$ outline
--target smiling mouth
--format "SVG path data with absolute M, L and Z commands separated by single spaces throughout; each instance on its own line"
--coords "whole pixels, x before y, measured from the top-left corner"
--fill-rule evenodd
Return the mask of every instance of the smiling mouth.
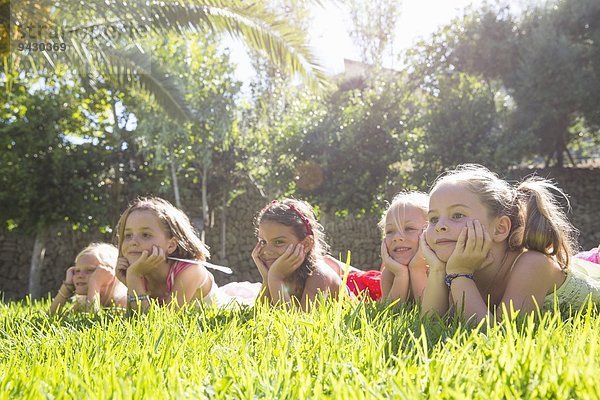
M 398 253 L 410 251 L 412 249 L 409 247 L 397 247 L 393 249 L 393 252 Z

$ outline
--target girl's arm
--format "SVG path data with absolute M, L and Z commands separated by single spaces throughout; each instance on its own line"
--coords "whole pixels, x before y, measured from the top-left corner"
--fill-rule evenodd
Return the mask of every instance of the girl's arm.
M 307 278 L 300 302 L 301 309 L 304 311 L 308 311 L 311 306 L 319 296 L 337 298 L 342 284 L 342 280 L 339 275 L 326 264 L 318 263 L 316 268 L 312 275 Z
M 446 271 L 447 275 L 459 275 L 451 281 L 450 288 L 455 308 L 464 317 L 477 323 L 486 317 L 493 320 L 486 301 L 482 297 L 472 277 L 475 272 L 483 267 L 488 258 L 492 242 L 491 238 L 489 234 L 479 221 L 474 220 L 467 223 L 467 225 L 461 232 L 457 240 L 455 249 L 447 262 Z M 464 275 L 470 275 L 470 278 Z
M 92 305 L 93 310 L 98 311 L 101 307 L 110 305 L 112 299 L 115 286 L 118 281 L 115 276 L 115 271 L 110 267 L 103 265 L 99 265 L 91 275 L 88 282 L 88 288 L 87 299 L 88 303 Z
M 303 244 L 299 243 L 295 245 L 289 245 L 283 254 L 273 263 L 268 271 L 267 280 L 268 289 L 272 300 L 272 304 L 276 304 L 281 303 L 290 306 L 292 302 L 292 293 L 287 280 L 302 264 L 306 256 Z
M 429 272 L 423 292 L 422 298 L 421 315 L 434 314 L 441 316 L 448 312 L 449 308 L 449 290 L 445 283 L 446 268 L 446 264 L 439 260 L 436 255 L 426 242 L 425 235 L 421 235 L 419 245 L 429 267 Z
M 415 302 L 421 303 L 424 290 L 425 289 L 428 277 L 427 272 L 427 265 L 420 245 L 417 252 L 411 260 L 408 267 L 410 287 L 410 291 Z
M 271 299 L 270 292 L 268 286 L 268 271 L 266 267 L 262 261 L 259 256 L 261 249 L 261 245 L 259 241 L 255 246 L 251 254 L 253 260 L 260 274 L 262 279 L 262 283 L 261 287 L 257 301 L 266 301 L 271 305 Z
M 382 300 L 389 300 L 393 301 L 398 300 L 405 303 L 409 297 L 409 282 L 410 276 L 408 266 L 396 262 L 389 254 L 385 242 L 382 242 L 380 250 L 382 259 L 383 269 L 381 276 Z
M 131 265 L 126 268 L 126 284 L 128 291 L 128 305 L 131 309 L 145 312 L 150 308 L 150 303 L 144 279 L 144 276 L 157 268 L 166 261 L 164 250 L 156 246 L 153 246 L 152 253 L 148 255 L 148 251 L 144 250 L 138 259 Z
M 50 314 L 53 315 L 62 310 L 67 302 L 73 295 L 75 291 L 73 281 L 73 272 L 75 267 L 72 266 L 67 269 L 65 281 L 64 280 L 57 294 L 53 300 L 50 307 Z
M 177 309 L 195 300 L 201 300 L 209 294 L 213 286 L 214 278 L 210 272 L 206 268 L 201 265 L 193 265 L 178 273 L 174 280 L 172 296 L 168 304 L 175 302 Z
M 501 306 L 504 305 L 508 311 L 511 311 L 511 306 L 515 311 L 519 310 L 525 313 L 529 313 L 543 306 L 545 298 L 555 287 L 559 287 L 565 281 L 565 274 L 556 261 L 550 257 L 536 251 L 528 251 L 520 256 L 512 270 L 503 296 L 501 302 Z

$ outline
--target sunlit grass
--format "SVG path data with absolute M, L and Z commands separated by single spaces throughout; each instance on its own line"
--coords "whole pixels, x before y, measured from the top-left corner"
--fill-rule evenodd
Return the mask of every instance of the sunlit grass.
M 147 315 L 129 317 L 117 311 L 108 311 L 99 315 L 77 314 L 53 319 L 46 314 L 48 301 L 33 303 L 0 303 L 0 398 L 249 398 L 356 398 L 360 399 L 409 398 L 600 398 L 600 356 L 597 351 L 600 340 L 600 316 L 596 310 L 566 315 L 552 313 L 504 323 L 484 330 L 470 329 L 458 321 L 428 321 L 422 324 L 415 307 L 388 308 L 382 305 L 334 302 L 308 313 L 266 308 L 219 310 L 182 310 L 156 309 Z

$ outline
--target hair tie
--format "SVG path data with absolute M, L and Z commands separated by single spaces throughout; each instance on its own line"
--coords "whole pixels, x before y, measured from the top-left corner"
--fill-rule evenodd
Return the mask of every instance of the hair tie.
M 313 235 L 313 231 L 311 227 L 310 222 L 307 217 L 294 206 L 295 205 L 289 204 L 281 203 L 277 200 L 273 200 L 263 208 L 260 212 L 260 214 L 264 214 L 270 207 L 277 204 L 281 204 L 286 206 L 296 214 L 300 219 L 303 223 L 305 227 L 307 232 L 307 236 L 309 235 Z
M 301 220 L 305 226 L 307 233 L 307 235 L 313 235 L 313 233 L 312 229 L 310 225 L 310 222 L 306 216 L 298 210 L 295 206 L 291 204 L 287 204 L 287 205 Z

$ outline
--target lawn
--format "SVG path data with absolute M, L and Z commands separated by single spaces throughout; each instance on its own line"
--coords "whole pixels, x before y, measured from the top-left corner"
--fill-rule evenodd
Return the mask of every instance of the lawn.
M 0 399 L 75 398 L 97 399 L 114 398 L 263 398 L 267 399 L 340 398 L 374 399 L 403 398 L 484 398 L 600 398 L 600 353 L 600 313 L 591 307 L 583 312 L 570 314 L 554 312 L 506 322 L 486 329 L 472 329 L 457 321 L 420 321 L 416 307 L 392 308 L 381 305 L 332 302 L 308 313 L 266 308 L 217 310 L 190 309 L 179 311 L 157 308 L 147 315 L 129 317 L 118 311 L 106 311 L 99 315 L 83 314 L 52 318 L 46 314 L 48 300 L 37 302 L 0 302 Z

